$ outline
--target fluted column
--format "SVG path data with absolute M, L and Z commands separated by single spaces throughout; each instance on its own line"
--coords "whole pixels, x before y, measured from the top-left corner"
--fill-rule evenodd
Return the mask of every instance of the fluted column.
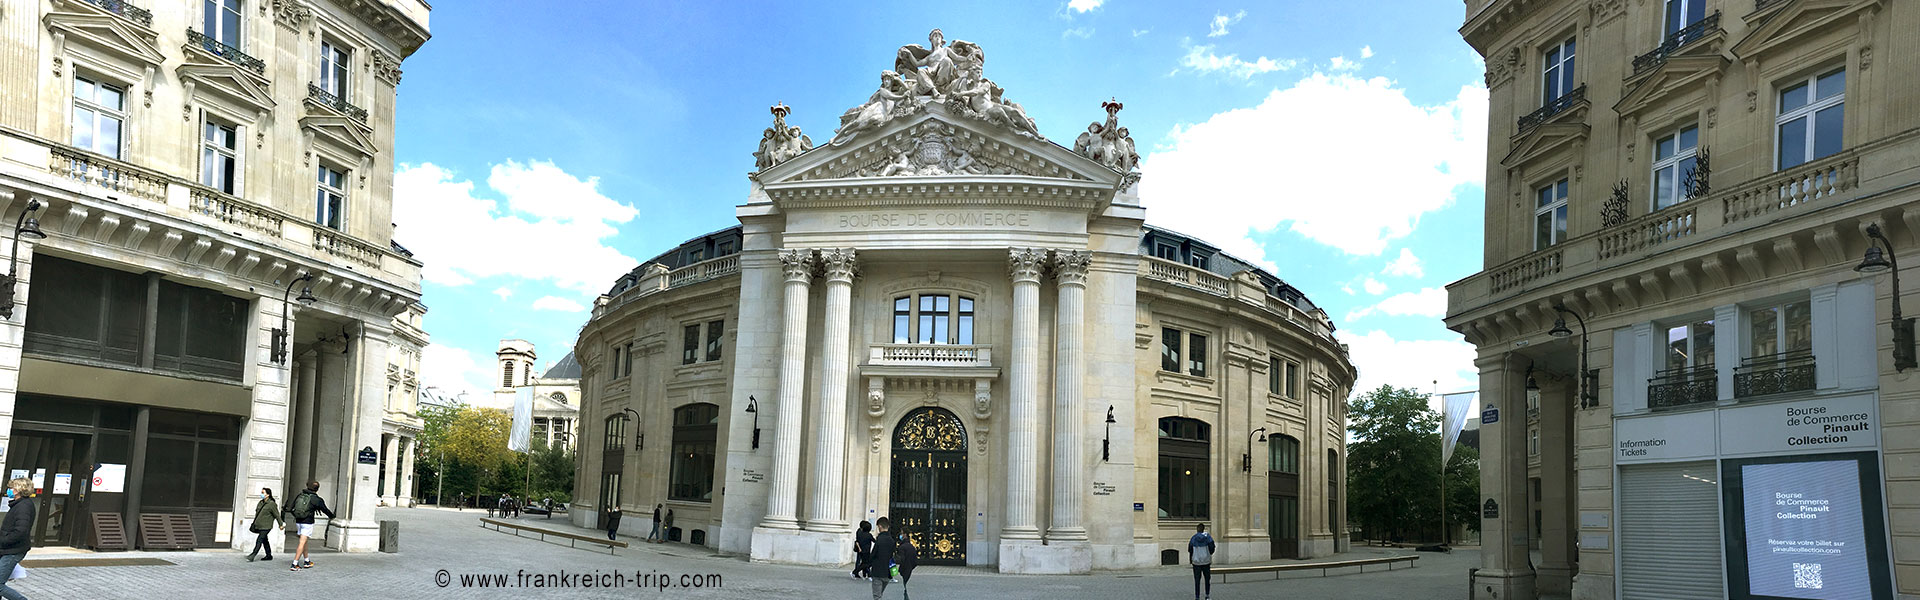
M 856 269 L 856 254 L 852 248 L 822 250 L 819 258 L 826 283 L 822 338 L 820 347 L 821 367 L 815 413 L 817 417 L 807 528 L 813 531 L 842 533 L 848 528 L 843 516 L 848 380 L 850 376 L 848 347 L 850 330 L 851 288 Z
M 399 453 L 399 436 L 395 434 L 384 434 L 382 438 L 383 448 L 382 457 L 386 463 L 386 468 L 383 474 L 383 489 L 379 501 L 381 505 L 394 506 L 398 495 L 398 471 L 401 463 Z
M 798 529 L 797 496 L 804 375 L 810 287 L 814 259 L 810 250 L 784 250 L 780 257 L 785 275 L 781 356 L 774 442 L 774 456 L 767 510 L 762 526 L 771 528 Z
M 1083 251 L 1062 251 L 1055 254 L 1052 264 L 1058 287 L 1055 332 L 1053 470 L 1051 522 L 1047 537 L 1057 540 L 1087 540 L 1087 533 L 1083 519 L 1085 495 L 1090 483 L 1084 480 L 1084 443 L 1082 432 L 1084 423 L 1084 372 L 1083 325 L 1087 271 L 1090 265 L 1090 254 Z
M 1006 523 L 1002 533 L 1002 539 L 1038 539 L 1039 533 L 1036 515 L 1037 493 L 1036 447 L 1038 328 L 1039 280 L 1046 255 L 1044 250 L 1018 248 L 1010 251 L 1009 262 L 1013 284 L 1012 342 L 1009 379 L 1008 463 Z

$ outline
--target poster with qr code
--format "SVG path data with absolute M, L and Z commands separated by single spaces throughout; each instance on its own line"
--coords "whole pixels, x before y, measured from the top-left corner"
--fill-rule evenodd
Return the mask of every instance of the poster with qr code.
M 1855 460 L 1823 461 L 1741 465 L 1748 583 L 1752 596 L 1812 600 L 1853 600 L 1874 598 L 1870 577 L 1859 463 Z

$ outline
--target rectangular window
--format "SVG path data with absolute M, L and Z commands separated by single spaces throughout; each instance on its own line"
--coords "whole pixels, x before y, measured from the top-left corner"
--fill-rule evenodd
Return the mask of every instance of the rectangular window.
M 1567 235 L 1568 196 L 1569 184 L 1567 179 L 1562 179 L 1554 184 L 1540 188 L 1537 192 L 1535 240 L 1535 250 L 1541 250 L 1565 240 Z
M 733 241 L 730 240 L 726 241 L 722 241 L 717 244 L 715 255 L 718 256 L 726 256 L 735 253 Z
M 1189 363 L 1188 374 L 1198 377 L 1207 377 L 1207 337 L 1200 334 L 1190 334 L 1187 351 L 1189 356 Z
M 1697 156 L 1698 126 L 1689 125 L 1672 134 L 1661 138 L 1655 143 L 1652 181 L 1654 186 L 1652 194 L 1654 204 L 1652 210 L 1658 211 L 1687 199 L 1693 186 Z
M 720 359 L 722 354 L 722 338 L 724 330 L 724 320 L 717 320 L 707 323 L 705 361 L 716 361 Z
M 324 91 L 343 101 L 348 98 L 349 88 L 349 76 L 351 72 L 351 52 L 330 41 L 322 41 L 320 51 L 319 78 L 319 87 Z
M 1666 0 L 1664 33 L 1668 38 L 1681 30 L 1701 20 L 1705 15 L 1704 8 L 1705 0 Z M 1683 44 L 1692 40 L 1678 40 Z
M 1536 429 L 1529 429 L 1528 456 L 1537 456 L 1539 453 L 1539 431 Z
M 346 198 L 346 173 L 323 164 L 317 168 L 317 182 L 315 223 L 334 230 L 343 230 L 343 214 Z
M 1667 349 L 1664 360 L 1664 368 L 1673 371 L 1690 368 L 1705 367 L 1711 368 L 1715 365 L 1714 324 L 1712 318 L 1687 324 L 1667 327 Z
M 1162 370 L 1177 373 L 1181 371 L 1181 353 L 1182 331 L 1171 328 L 1163 328 L 1162 343 Z
M 688 264 L 696 263 L 705 260 L 705 256 L 704 249 L 700 248 L 694 248 L 689 251 L 687 257 Z
M 1191 266 L 1203 269 L 1206 268 L 1208 256 L 1205 255 L 1198 252 L 1195 252 L 1190 254 L 1186 262 Z
M 624 346 L 625 354 L 625 361 L 624 368 L 620 369 L 622 374 L 629 377 L 632 376 L 635 359 L 634 344 L 630 342 Z
M 154 368 L 238 381 L 243 378 L 246 349 L 249 302 L 228 296 L 218 291 L 159 280 Z
M 684 331 L 682 365 L 694 364 L 698 358 L 698 351 L 700 347 L 700 326 L 697 324 L 685 326 Z
M 963 296 L 957 298 L 956 321 L 956 340 L 958 344 L 968 345 L 973 344 L 974 316 L 974 300 Z
M 1299 365 L 1294 363 L 1289 362 L 1286 366 L 1286 396 L 1290 398 L 1299 398 Z
M 1282 393 L 1282 384 L 1283 378 L 1282 373 L 1283 365 L 1279 358 L 1271 358 L 1268 366 L 1269 378 L 1269 393 L 1277 395 Z
M 1269 471 L 1298 475 L 1299 471 L 1299 442 L 1292 437 L 1281 435 L 1269 436 L 1270 450 Z
M 24 351 L 29 354 L 75 358 L 127 366 L 139 366 L 145 343 L 148 279 L 139 275 L 42 254 L 34 258 L 33 308 L 27 312 Z
M 77 74 L 74 76 L 71 133 L 71 143 L 74 147 L 118 159 L 122 157 L 122 143 L 125 120 L 125 88 Z
M 900 344 L 910 343 L 912 339 L 912 312 L 911 297 L 900 297 L 895 300 L 894 307 L 893 343 Z
M 624 431 L 626 423 L 625 414 L 610 417 L 605 420 L 604 450 L 620 450 L 624 448 Z
M 1809 351 L 1811 347 L 1811 321 L 1808 303 L 1804 301 L 1797 301 L 1750 310 L 1748 314 L 1749 330 L 1749 357 L 1763 357 L 1792 352 Z
M 201 183 L 218 191 L 229 194 L 237 194 L 237 132 L 235 127 L 209 120 L 204 123 L 201 163 Z
M 948 344 L 948 327 L 950 320 L 950 295 L 921 295 L 919 299 L 919 329 L 920 343 L 935 344 Z
M 1178 246 L 1162 243 L 1156 243 L 1155 248 L 1155 256 L 1162 259 L 1176 262 L 1180 262 L 1180 252 Z
M 1837 153 L 1842 147 L 1842 131 L 1844 118 L 1845 69 L 1838 69 L 1824 74 L 1793 82 L 1779 93 L 1777 117 L 1777 156 L 1776 169 L 1786 169 Z
M 1545 51 L 1543 59 L 1543 81 L 1542 106 L 1549 104 L 1574 90 L 1575 41 L 1572 37 L 1563 42 L 1551 47 Z
M 621 368 L 623 365 L 623 348 L 619 346 L 615 346 L 612 353 L 611 370 L 611 377 L 615 379 L 622 377 L 623 373 Z
M 210 38 L 237 49 L 241 48 L 241 20 L 242 14 L 240 0 L 204 0 L 203 11 L 202 33 Z

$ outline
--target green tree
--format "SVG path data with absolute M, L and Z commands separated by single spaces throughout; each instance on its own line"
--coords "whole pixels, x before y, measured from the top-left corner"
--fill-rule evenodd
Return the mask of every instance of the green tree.
M 1428 407 L 1429 395 L 1414 390 L 1384 386 L 1356 397 L 1351 409 L 1349 430 L 1357 440 L 1349 445 L 1349 517 L 1375 539 L 1407 540 L 1416 536 L 1429 540 L 1440 540 L 1440 415 Z M 1447 468 L 1448 523 L 1478 523 L 1469 517 L 1478 494 L 1477 453 L 1458 447 Z

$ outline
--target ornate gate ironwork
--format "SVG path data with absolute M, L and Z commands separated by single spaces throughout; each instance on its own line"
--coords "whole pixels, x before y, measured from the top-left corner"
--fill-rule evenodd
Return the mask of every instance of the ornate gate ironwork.
M 891 489 L 889 511 L 895 529 L 906 527 L 907 536 L 918 550 L 920 563 L 965 565 L 967 465 L 966 431 L 959 418 L 944 409 L 928 407 L 913 411 L 900 421 L 893 440 Z

